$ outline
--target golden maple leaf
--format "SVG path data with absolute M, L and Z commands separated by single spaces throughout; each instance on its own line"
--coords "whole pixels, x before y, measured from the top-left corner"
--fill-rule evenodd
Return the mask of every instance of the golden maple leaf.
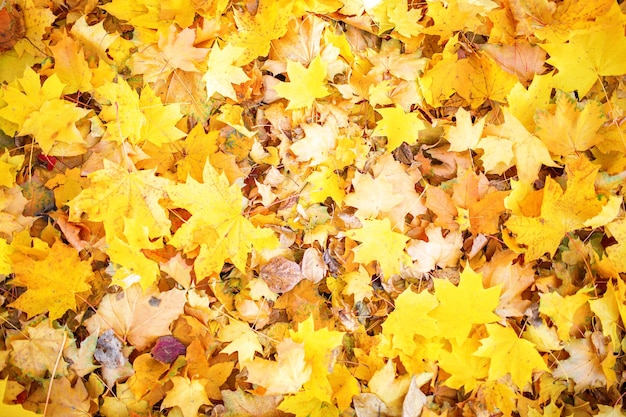
M 560 71 L 554 76 L 554 87 L 569 92 L 577 90 L 580 96 L 586 95 L 600 76 L 620 75 L 626 72 L 626 38 L 620 25 L 616 25 L 598 30 L 585 32 L 573 35 L 568 43 L 548 43 L 539 45 L 549 53 L 551 57 L 546 61 Z M 573 59 L 578 65 L 569 64 Z
M 67 310 L 76 309 L 77 305 L 76 300 L 78 294 L 84 294 L 92 288 L 89 282 L 93 276 L 92 268 L 88 262 L 81 260 L 76 250 L 56 240 L 45 258 L 36 260 L 19 252 L 12 254 L 12 265 L 16 274 L 13 283 L 18 286 L 27 287 L 27 291 L 10 305 L 26 312 L 30 316 L 47 312 L 52 320 L 62 317 Z
M 232 84 L 242 84 L 250 79 L 239 65 L 235 64 L 245 51 L 245 48 L 226 44 L 222 50 L 216 42 L 210 51 L 208 58 L 207 71 L 203 76 L 203 80 L 206 84 L 207 96 L 210 98 L 213 94 L 218 93 L 233 100 L 237 100 L 237 96 Z
M 475 272 L 467 265 L 461 274 L 458 286 L 445 279 L 434 280 L 435 294 L 439 303 L 428 315 L 437 320 L 439 329 L 447 338 L 459 340 L 468 337 L 473 325 L 500 321 L 500 317 L 493 312 L 498 306 L 501 291 L 500 286 L 484 288 L 481 274 Z
M 165 190 L 168 181 L 160 177 L 156 177 L 153 170 L 129 172 L 120 166 L 104 159 L 104 169 L 96 171 L 89 175 L 91 186 L 85 189 L 68 203 L 70 210 L 70 221 L 79 222 L 84 212 L 90 220 L 104 222 L 110 227 L 110 231 L 121 236 L 124 225 L 123 218 L 140 219 L 147 228 L 149 237 L 156 237 L 170 235 L 170 222 L 163 207 L 159 204 L 159 200 L 166 197 Z
M 498 324 L 486 324 L 489 337 L 480 340 L 481 345 L 474 353 L 474 355 L 491 359 L 488 376 L 490 380 L 496 380 L 503 376 L 510 374 L 513 382 L 519 389 L 524 389 L 527 384 L 531 383 L 531 379 L 533 371 L 549 371 L 548 367 L 535 348 L 533 343 L 527 340 L 519 338 L 511 327 L 504 327 Z
M 242 214 L 243 202 L 241 191 L 237 185 L 230 185 L 224 174 L 219 175 L 210 163 L 206 163 L 203 172 L 203 183 L 198 182 L 190 176 L 185 184 L 175 184 L 167 187 L 167 193 L 174 206 L 184 208 L 192 214 L 191 218 L 177 230 L 170 244 L 189 252 L 200 246 L 200 251 L 193 266 L 198 279 L 220 272 L 225 261 L 229 260 L 241 271 L 245 270 L 248 255 L 253 249 L 258 250 L 278 247 L 278 241 L 271 229 L 264 229 L 256 227 Z M 211 204 L 211 211 L 206 210 L 206 204 Z
M 284 82 L 274 86 L 274 89 L 279 96 L 288 99 L 289 103 L 285 110 L 305 108 L 310 108 L 316 99 L 328 96 L 330 92 L 326 87 L 327 65 L 318 54 L 309 64 L 306 69 L 300 62 L 287 60 L 287 73 L 289 78 L 289 82 Z
M 548 177 L 544 188 L 540 215 L 529 217 L 514 214 L 504 225 L 516 235 L 515 240 L 518 244 L 524 244 L 528 248 L 525 254 L 525 258 L 527 262 L 534 260 L 547 253 L 551 256 L 566 233 L 572 232 L 583 227 L 586 220 L 590 219 L 600 212 L 603 203 L 597 198 L 594 186 L 595 178 L 599 168 L 590 162 L 582 155 L 565 167 L 568 174 L 567 185 L 565 192 L 556 181 Z
M 403 234 L 393 231 L 391 223 L 388 218 L 381 220 L 363 220 L 363 228 L 348 230 L 345 235 L 362 243 L 353 250 L 355 254 L 355 261 L 367 265 L 373 261 L 377 261 L 386 280 L 392 276 L 400 272 L 402 265 L 406 265 L 410 259 L 404 250 L 406 243 L 409 238 Z

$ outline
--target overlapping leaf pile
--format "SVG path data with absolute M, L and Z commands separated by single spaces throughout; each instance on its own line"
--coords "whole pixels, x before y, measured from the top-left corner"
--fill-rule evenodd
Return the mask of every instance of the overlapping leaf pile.
M 626 55 L 625 16 L 615 0 L 342 1 L 114 0 L 22 0 L 4 3 L 0 15 L 0 130 L 0 251 L 2 343 L 0 353 L 2 412 L 12 415 L 86 416 L 269 416 L 294 414 L 298 416 L 624 416 L 626 292 L 626 225 L 623 198 L 626 169 Z

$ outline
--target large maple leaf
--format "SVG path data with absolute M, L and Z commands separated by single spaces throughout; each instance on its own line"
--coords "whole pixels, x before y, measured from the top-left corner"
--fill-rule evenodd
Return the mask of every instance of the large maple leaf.
M 554 155 L 563 156 L 585 151 L 602 141 L 603 137 L 597 132 L 606 120 L 601 103 L 597 101 L 589 100 L 583 105 L 577 103 L 573 95 L 558 91 L 556 95 L 556 108 L 554 114 L 544 111 L 539 111 L 536 116 L 537 134 L 546 145 L 549 151 Z
M 168 30 L 167 34 L 160 34 L 157 44 L 151 44 L 139 51 L 131 57 L 129 64 L 134 73 L 142 74 L 145 82 L 154 82 L 167 79 L 174 70 L 178 69 L 189 72 L 199 72 L 203 65 L 209 49 L 195 47 L 196 34 L 193 29 L 187 28 L 179 31 L 175 25 L 171 25 Z
M 355 254 L 355 261 L 366 265 L 373 261 L 377 261 L 386 279 L 392 275 L 400 272 L 402 265 L 407 265 L 410 258 L 404 250 L 406 243 L 409 239 L 406 235 L 393 231 L 391 223 L 388 218 L 381 220 L 363 220 L 363 228 L 348 230 L 346 233 L 347 236 L 362 243 L 353 250 Z
M 111 230 L 120 236 L 124 226 L 123 218 L 136 219 L 141 219 L 143 225 L 148 228 L 148 236 L 153 237 L 165 236 L 170 234 L 170 222 L 163 207 L 159 204 L 159 200 L 166 197 L 165 189 L 169 181 L 163 178 L 155 176 L 154 170 L 147 170 L 130 172 L 114 163 L 104 159 L 104 168 L 89 175 L 91 186 L 85 189 L 77 196 L 68 203 L 70 210 L 69 220 L 73 222 L 79 222 L 84 212 L 91 221 L 101 221 L 111 226 Z
M 493 312 L 499 304 L 500 286 L 484 289 L 482 281 L 482 275 L 473 271 L 468 264 L 462 272 L 458 286 L 445 279 L 434 280 L 435 294 L 440 304 L 427 314 L 437 320 L 440 331 L 449 338 L 454 338 L 458 341 L 469 336 L 472 325 L 497 322 L 501 318 Z
M 519 244 L 524 244 L 528 248 L 525 254 L 525 258 L 527 262 L 537 259 L 545 253 L 552 255 L 565 234 L 584 227 L 584 222 L 598 214 L 602 207 L 602 202 L 598 199 L 594 186 L 595 180 L 599 167 L 588 161 L 586 157 L 582 155 L 565 167 L 568 175 L 566 190 L 564 191 L 557 181 L 547 177 L 543 193 L 540 215 L 529 217 L 514 214 L 505 224 L 508 229 L 516 234 L 515 241 Z
M 312 370 L 311 365 L 305 361 L 305 352 L 304 343 L 297 343 L 290 339 L 285 339 L 279 343 L 276 349 L 277 352 L 276 361 L 271 361 L 263 359 L 257 358 L 245 365 L 248 372 L 247 380 L 252 383 L 259 385 L 265 388 L 264 395 L 269 395 L 295 393 L 299 391 L 302 385 L 309 380 Z
M 15 271 L 15 278 L 13 282 L 17 286 L 27 287 L 27 291 L 9 306 L 25 311 L 30 316 L 47 312 L 52 320 L 62 317 L 67 310 L 76 309 L 76 295 L 91 290 L 91 285 L 88 283 L 93 276 L 92 268 L 89 262 L 82 261 L 74 248 L 66 245 L 59 241 L 55 241 L 44 259 L 36 260 L 19 252 L 15 252 L 12 256 L 12 265 Z
M 287 61 L 287 73 L 290 81 L 279 84 L 274 87 L 279 96 L 290 100 L 286 110 L 293 109 L 310 108 L 316 99 L 325 97 L 331 93 L 326 87 L 327 64 L 321 60 L 320 56 L 316 56 L 306 69 L 301 63 L 294 61 Z
M 518 337 L 511 327 L 504 327 L 498 324 L 486 324 L 489 337 L 480 340 L 481 345 L 474 353 L 474 355 L 491 359 L 488 376 L 490 380 L 495 380 L 510 373 L 513 383 L 523 390 L 531 380 L 533 371 L 538 370 L 549 371 L 548 367 L 535 348 L 533 343 L 527 340 Z
M 583 32 L 572 36 L 568 43 L 556 43 L 540 44 L 550 55 L 548 63 L 556 67 L 559 71 L 554 77 L 554 87 L 570 92 L 577 89 L 580 96 L 586 95 L 600 76 L 620 75 L 626 72 L 626 39 L 621 25 L 614 25 L 600 30 Z M 576 62 L 576 65 L 571 65 L 572 61 Z
M 224 174 L 219 175 L 210 163 L 206 163 L 203 172 L 203 183 L 198 182 L 190 176 L 185 184 L 175 184 L 167 187 L 167 192 L 174 206 L 184 208 L 192 214 L 191 218 L 177 230 L 170 243 L 188 253 L 200 246 L 200 251 L 194 264 L 194 269 L 199 279 L 220 272 L 225 262 L 229 260 L 241 271 L 245 270 L 248 254 L 254 249 L 277 248 L 278 240 L 271 229 L 255 227 L 249 219 L 243 216 L 243 197 L 238 185 L 230 185 Z
M 66 375 L 68 371 L 68 364 L 63 359 L 57 360 L 59 357 L 59 352 L 63 351 L 67 345 L 68 339 L 66 329 L 52 327 L 50 320 L 44 320 L 33 326 L 27 326 L 23 334 L 28 338 L 21 340 L 13 340 L 9 342 L 12 349 L 9 359 L 12 364 L 21 369 L 23 373 L 37 379 L 43 379 L 48 372 L 51 376 L 54 372 L 54 377 Z
M 226 44 L 222 50 L 216 42 L 209 53 L 207 68 L 207 72 L 204 74 L 203 79 L 206 83 L 207 95 L 210 98 L 213 94 L 218 93 L 225 97 L 235 100 L 237 99 L 235 90 L 231 84 L 240 84 L 250 80 L 241 67 L 234 64 L 245 51 L 245 48 Z
M 39 144 L 45 154 L 63 155 L 68 154 L 76 155 L 85 152 L 81 145 L 85 143 L 82 135 L 76 126 L 76 122 L 88 114 L 89 110 L 80 108 L 60 98 L 65 86 L 60 80 L 58 75 L 53 74 L 41 85 L 39 77 L 32 69 L 26 69 L 23 77 L 3 88 L 2 97 L 7 104 L 0 109 L 0 120 L 4 119 L 5 123 L 2 129 L 9 134 L 32 135 Z M 72 149 L 71 145 L 78 146 Z

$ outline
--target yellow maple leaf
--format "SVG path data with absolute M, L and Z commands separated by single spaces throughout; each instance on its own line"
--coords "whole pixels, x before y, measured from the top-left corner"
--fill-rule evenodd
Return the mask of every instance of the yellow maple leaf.
M 537 135 L 546 145 L 548 149 L 553 155 L 562 156 L 583 152 L 599 143 L 604 138 L 597 132 L 606 121 L 606 117 L 603 112 L 601 103 L 594 100 L 588 100 L 584 104 L 579 104 L 573 95 L 557 90 L 556 97 L 556 106 L 554 114 L 539 110 L 535 118 Z
M 7 243 L 6 239 L 0 237 L 0 274 L 7 275 L 13 272 L 10 255 L 12 252 L 11 246 Z
M 248 324 L 239 321 L 231 320 L 229 324 L 221 328 L 218 340 L 229 344 L 220 351 L 223 353 L 230 354 L 236 352 L 238 353 L 238 359 L 241 364 L 246 363 L 250 361 L 254 358 L 255 352 L 262 353 L 263 349 L 259 341 L 259 335 L 252 330 Z
M 98 101 L 103 107 L 99 114 L 99 118 L 106 123 L 107 130 L 104 138 L 108 140 L 120 143 L 127 139 L 132 143 L 137 143 L 142 139 L 141 134 L 142 127 L 145 123 L 145 117 L 142 113 L 137 92 L 123 79 L 118 79 L 117 82 L 107 82 L 96 90 L 95 96 Z
M 129 61 L 129 65 L 134 74 L 143 74 L 144 81 L 151 83 L 161 80 L 166 80 L 174 70 L 178 69 L 189 72 L 199 72 L 203 65 L 209 50 L 205 48 L 200 48 L 193 46 L 196 39 L 196 32 L 189 27 L 179 31 L 176 25 L 171 25 L 168 30 L 167 34 L 160 33 L 158 42 L 155 44 L 150 44 L 136 53 L 132 55 Z
M 203 173 L 205 164 L 210 155 L 218 151 L 218 142 L 219 131 L 213 129 L 207 133 L 201 123 L 197 124 L 188 134 L 184 140 L 177 142 L 177 145 L 180 149 L 182 157 L 176 161 L 177 169 L 177 177 L 179 181 L 185 181 L 190 176 L 197 181 L 202 181 Z
M 336 402 L 339 410 L 344 410 L 348 408 L 352 402 L 352 398 L 360 393 L 360 385 L 357 379 L 352 374 L 348 368 L 343 363 L 337 363 L 333 369 L 333 372 L 327 377 L 332 387 L 333 393 L 332 397 Z
M 63 316 L 67 310 L 76 309 L 76 295 L 91 290 L 91 285 L 87 283 L 93 275 L 92 269 L 89 263 L 81 260 L 77 252 L 74 248 L 65 245 L 59 241 L 55 241 L 45 259 L 37 260 L 16 251 L 11 257 L 15 275 L 14 284 L 23 287 L 27 287 L 27 291 L 14 302 L 9 305 L 26 312 L 29 317 L 48 311 L 50 319 L 54 320 Z
M 344 333 L 323 328 L 314 331 L 314 321 L 313 316 L 309 316 L 309 318 L 298 324 L 298 331 L 290 330 L 290 339 L 297 343 L 303 343 L 305 351 L 305 360 L 311 367 L 311 372 L 310 379 L 304 385 L 305 389 L 313 396 L 322 401 L 331 403 L 332 388 L 328 379 L 329 371 L 332 370 L 336 360 L 336 356 L 332 351 L 342 345 Z
M 477 147 L 484 149 L 485 153 L 481 159 L 489 158 L 491 166 L 497 166 L 500 174 L 514 164 L 517 168 L 519 179 L 525 182 L 531 182 L 535 181 L 542 165 L 551 166 L 557 166 L 550 156 L 547 147 L 538 137 L 527 131 L 520 121 L 508 111 L 504 109 L 504 123 L 496 126 L 492 125 L 484 129 L 487 137 L 478 142 Z M 513 159 L 510 154 L 512 150 Z M 490 138 L 490 142 L 485 141 Z
M 308 390 L 304 389 L 293 395 L 288 396 L 282 401 L 278 407 L 278 410 L 289 413 L 295 414 L 295 417 L 339 417 L 339 410 L 331 403 L 321 400 Z
M 128 380 L 129 389 L 137 399 L 143 398 L 150 393 L 155 393 L 163 390 L 162 386 L 165 382 L 160 379 L 168 369 L 168 365 L 160 362 L 153 358 L 149 352 L 136 357 L 133 362 L 133 368 L 134 372 Z
M 535 125 L 534 116 L 538 110 L 544 110 L 548 108 L 550 104 L 550 99 L 553 89 L 552 78 L 553 74 L 552 72 L 542 75 L 535 75 L 530 84 L 526 88 L 519 82 L 513 86 L 507 97 L 509 106 L 509 110 L 513 116 L 519 120 L 527 130 L 531 132 L 535 130 Z
M 468 264 L 461 274 L 458 286 L 456 286 L 446 279 L 434 279 L 435 294 L 440 304 L 427 314 L 437 320 L 440 332 L 448 338 L 453 338 L 458 341 L 468 337 L 473 325 L 500 321 L 500 317 L 493 312 L 499 304 L 500 286 L 484 289 L 482 281 L 482 274 L 474 272 Z
M 33 135 L 45 154 L 68 155 L 76 155 L 84 152 L 84 138 L 76 126 L 76 122 L 88 114 L 89 110 L 80 108 L 60 98 L 65 86 L 55 73 L 41 85 L 39 77 L 32 69 L 27 69 L 23 77 L 4 87 L 2 97 L 8 104 L 0 109 L 0 118 L 10 122 L 2 127 L 7 134 Z M 71 145 L 78 145 L 78 148 L 72 148 Z M 57 149 L 53 150 L 56 144 Z
M 161 147 L 167 143 L 171 143 L 185 136 L 185 133 L 175 126 L 182 117 L 179 103 L 163 104 L 161 100 L 154 92 L 150 86 L 147 85 L 142 89 L 139 104 L 141 111 L 145 118 L 145 124 L 141 127 L 140 138 Z
M 296 61 L 287 60 L 287 71 L 289 82 L 283 82 L 275 86 L 274 89 L 279 96 L 288 99 L 289 103 L 286 110 L 305 108 L 310 108 L 316 99 L 325 97 L 329 95 L 330 91 L 326 88 L 327 65 L 318 54 L 309 64 L 306 68 L 300 63 Z
M 312 371 L 311 366 L 305 360 L 305 349 L 303 343 L 297 343 L 290 339 L 285 339 L 276 346 L 277 355 L 275 361 L 271 361 L 264 359 L 256 358 L 245 365 L 248 372 L 247 380 L 251 383 L 259 385 L 265 388 L 264 395 L 297 393 L 305 382 L 309 380 Z
M 44 42 L 44 36 L 51 25 L 55 21 L 56 17 L 52 10 L 45 5 L 29 0 L 23 0 L 18 3 L 24 15 L 24 25 L 26 29 L 25 37 L 21 39 L 15 44 L 14 48 L 17 52 L 19 56 L 26 55 L 41 57 L 45 56 L 43 52 L 48 47 Z
M 427 15 L 433 19 L 434 23 L 433 25 L 423 30 L 423 32 L 441 36 L 442 40 L 446 40 L 450 38 L 454 32 L 466 30 L 475 31 L 482 24 L 478 14 L 484 14 L 492 8 L 497 7 L 492 1 L 480 2 L 476 2 L 471 5 L 463 1 L 458 0 L 454 0 L 443 4 L 445 3 L 434 2 L 429 5 Z
M 387 218 L 381 220 L 374 219 L 362 221 L 363 227 L 359 229 L 354 229 L 346 231 L 346 236 L 362 243 L 352 250 L 355 254 L 355 261 L 366 265 L 373 261 L 377 261 L 386 280 L 390 278 L 391 276 L 400 272 L 402 265 L 407 265 L 410 259 L 404 250 L 406 243 L 409 239 L 406 235 L 393 231 L 389 219 Z
M 486 101 L 490 100 L 504 103 L 508 94 L 517 81 L 517 77 L 509 72 L 506 71 L 487 55 L 477 53 L 472 55 L 467 59 L 457 61 L 456 69 L 457 78 L 453 79 L 456 90 L 459 95 L 466 99 L 472 108 L 476 108 Z
M 622 417 L 626 416 L 626 413 L 624 413 L 623 408 L 618 405 L 610 406 L 598 404 L 599 413 L 595 415 L 597 416 L 595 417 Z
M 581 97 L 587 94 L 595 82 L 599 80 L 599 76 L 612 76 L 626 73 L 626 38 L 620 24 L 598 30 L 585 32 L 573 35 L 567 43 L 551 43 L 538 45 L 549 53 L 550 57 L 547 62 L 560 70 L 553 76 L 553 87 L 569 92 L 577 90 Z M 576 65 L 571 64 L 576 61 Z
M 87 25 L 86 16 L 81 15 L 81 17 L 75 21 L 70 31 L 75 40 L 79 41 L 85 50 L 97 53 L 100 59 L 107 63 L 113 62 L 107 54 L 107 50 L 119 36 L 118 34 L 109 34 L 104 28 L 104 21 L 101 21 L 92 26 Z
M 84 55 L 84 51 L 81 44 L 65 33 L 63 33 L 62 37 L 54 46 L 50 46 L 55 61 L 54 70 L 62 82 L 66 85 L 64 89 L 64 94 L 71 94 L 79 90 L 85 92 L 91 91 L 93 87 L 91 83 L 92 74 Z
M 404 142 L 412 146 L 417 141 L 420 130 L 425 129 L 426 125 L 420 120 L 415 112 L 407 112 L 397 104 L 395 107 L 383 108 L 375 110 L 383 117 L 377 122 L 376 127 L 372 133 L 373 136 L 387 136 L 387 150 L 391 152 Z
M 511 327 L 505 327 L 498 324 L 486 324 L 489 337 L 480 340 L 481 345 L 474 353 L 475 356 L 490 358 L 490 362 L 488 376 L 489 380 L 496 380 L 510 373 L 513 384 L 522 390 L 530 383 L 533 371 L 549 371 L 547 365 L 534 347 L 534 344 L 527 340 L 519 338 Z
M 369 381 L 368 385 L 372 393 L 374 394 L 386 404 L 390 415 L 401 415 L 402 403 L 410 385 L 411 380 L 411 376 L 407 374 L 396 376 L 395 363 L 391 360 L 387 360 L 384 366 L 376 371 Z
M 416 23 L 421 19 L 422 11 L 415 8 L 408 8 L 408 0 L 402 0 L 402 1 L 390 3 L 387 9 L 387 13 L 389 20 L 394 26 L 394 30 L 404 37 L 418 36 L 423 29 L 422 25 Z
M 219 175 L 210 163 L 205 163 L 202 185 L 190 176 L 185 184 L 175 184 L 167 187 L 168 196 L 176 207 L 184 208 L 193 215 L 175 234 L 169 243 L 188 252 L 200 246 L 200 251 L 194 265 L 197 278 L 205 277 L 220 272 L 225 261 L 229 260 L 241 271 L 245 270 L 248 255 L 254 248 L 258 250 L 278 247 L 278 240 L 271 229 L 256 228 L 242 213 L 243 208 L 243 197 L 238 185 L 230 185 L 224 174 Z M 211 204 L 212 210 L 206 210 L 207 204 Z M 203 234 L 207 239 L 199 239 Z
M 459 44 L 458 35 L 454 35 L 446 44 L 442 52 L 434 55 L 429 70 L 428 68 L 419 80 L 422 93 L 426 102 L 430 105 L 436 107 L 440 106 L 455 93 L 455 88 L 450 81 L 456 76 L 456 64 L 458 60 L 457 51 Z M 437 6 L 437 2 L 429 6 Z
M 485 118 L 482 118 L 474 124 L 472 124 L 470 113 L 461 107 L 457 111 L 456 116 L 456 121 L 455 125 L 449 127 L 446 138 L 450 144 L 449 150 L 455 152 L 460 152 L 470 150 L 475 148 L 482 135 L 483 130 L 485 123 Z
M 5 151 L 0 157 L 0 186 L 11 188 L 15 184 L 17 171 L 20 169 L 24 161 L 25 157 L 24 155 L 17 155 L 11 156 L 7 148 Z
M 414 292 L 410 287 L 404 291 L 396 298 L 394 311 L 389 314 L 383 325 L 383 335 L 390 337 L 394 349 L 398 349 L 407 355 L 411 355 L 415 349 L 416 341 L 415 336 L 418 335 L 428 339 L 435 337 L 441 334 L 438 324 L 435 318 L 432 317 L 428 314 L 439 304 L 434 294 L 427 291 L 423 291 L 419 293 Z M 415 323 L 419 322 L 420 326 L 405 326 L 409 322 Z
M 609 280 L 604 294 L 599 298 L 588 301 L 591 310 L 599 319 L 602 325 L 602 332 L 605 337 L 610 337 L 612 341 L 620 340 L 620 316 L 626 317 L 626 305 L 622 304 L 623 291 L 620 293 L 611 280 Z
M 567 0 L 557 4 L 548 1 L 538 0 L 531 0 L 524 8 L 525 15 L 520 25 L 528 26 L 528 30 L 535 34 L 540 39 L 550 42 L 564 42 L 574 34 L 582 32 L 587 32 L 595 25 L 603 27 L 598 21 L 600 17 L 610 16 L 611 6 L 615 4 L 609 0 L 600 0 L 593 2 L 579 2 L 575 0 Z M 614 19 L 613 24 L 617 24 L 618 20 Z
M 66 329 L 53 327 L 50 320 L 46 319 L 33 326 L 27 326 L 24 332 L 28 339 L 22 340 L 12 340 L 9 342 L 12 349 L 9 359 L 10 363 L 22 370 L 23 373 L 33 378 L 44 378 L 47 373 L 56 377 L 68 374 L 68 364 L 62 357 L 57 367 L 56 363 L 60 352 L 62 352 L 69 343 Z
M 107 240 L 108 247 L 107 252 L 110 261 L 115 267 L 115 272 L 112 277 L 111 285 L 117 285 L 124 289 L 128 288 L 133 284 L 138 283 L 145 289 L 151 286 L 160 275 L 158 264 L 154 261 L 147 258 L 142 251 L 143 247 L 133 242 L 125 242 L 117 236 L 113 236 Z
M 58 99 L 53 99 L 43 103 L 39 109 L 31 113 L 22 125 L 22 127 L 18 133 L 21 135 L 32 135 L 40 146 L 44 154 L 60 156 L 72 156 L 81 154 L 86 152 L 86 144 L 82 134 L 76 126 L 76 122 L 83 118 L 91 111 L 80 108 L 64 100 Z
M 166 197 L 165 190 L 166 186 L 169 182 L 163 178 L 154 176 L 154 170 L 148 170 L 131 172 L 112 162 L 104 159 L 104 169 L 96 171 L 89 175 L 91 186 L 85 189 L 68 203 L 70 210 L 69 221 L 79 222 L 83 213 L 87 213 L 89 220 L 105 222 L 110 226 L 109 230 L 118 235 L 122 234 L 124 224 L 122 218 L 139 218 L 148 229 L 150 238 L 170 235 L 170 222 L 163 207 L 159 204 L 159 200 Z
M 244 65 L 248 63 L 259 56 L 267 56 L 270 50 L 271 41 L 279 38 L 285 35 L 290 19 L 285 19 L 284 16 L 289 16 L 293 6 L 293 0 L 263 0 L 259 2 L 256 14 L 252 15 L 244 12 L 235 11 L 234 17 L 238 30 L 230 37 L 229 42 L 236 46 L 245 48 L 245 52 L 241 55 L 236 63 L 238 65 Z
M 174 376 L 170 379 L 174 385 L 172 389 L 168 391 L 161 406 L 162 409 L 176 406 L 180 408 L 183 417 L 197 417 L 199 408 L 203 405 L 209 405 L 211 403 L 207 396 L 205 389 L 205 384 L 209 381 L 205 379 L 191 379 L 179 376 Z
M 335 203 L 340 204 L 344 201 L 346 184 L 343 178 L 334 170 L 325 166 L 321 166 L 307 177 L 307 181 L 309 185 L 307 188 L 309 198 L 311 203 L 321 203 L 329 197 L 333 199 Z
M 366 298 L 371 298 L 373 294 L 373 289 L 371 285 L 371 278 L 363 266 L 359 266 L 358 270 L 347 273 L 341 276 L 342 281 L 344 281 L 345 285 L 342 291 L 342 294 L 354 296 L 355 303 L 362 301 Z
M 540 301 L 539 312 L 548 316 L 557 328 L 557 334 L 562 341 L 569 341 L 571 333 L 574 331 L 578 334 L 579 329 L 572 329 L 576 326 L 583 328 L 587 319 L 586 314 L 581 315 L 581 308 L 586 307 L 590 297 L 588 293 L 595 290 L 591 287 L 580 288 L 574 295 L 562 296 L 556 292 L 540 294 Z
M 504 225 L 516 235 L 515 242 L 526 245 L 528 249 L 524 255 L 527 262 L 537 259 L 545 253 L 552 255 L 565 234 L 584 227 L 584 222 L 593 217 L 601 211 L 602 203 L 597 197 L 594 186 L 595 180 L 599 167 L 589 162 L 586 156 L 581 156 L 565 166 L 568 174 L 566 191 L 564 191 L 558 183 L 550 177 L 546 179 L 541 206 L 541 212 L 539 216 L 527 217 L 523 215 L 513 215 Z
M 203 76 L 203 80 L 206 84 L 207 96 L 210 98 L 213 94 L 218 93 L 233 100 L 237 100 L 237 96 L 232 84 L 242 84 L 250 79 L 246 74 L 241 67 L 235 64 L 245 51 L 245 48 L 228 44 L 221 50 L 217 42 L 216 42 L 210 51 L 208 58 L 207 71 Z
M 489 363 L 489 359 L 473 355 L 480 346 L 480 342 L 475 339 L 470 338 L 460 341 L 450 339 L 450 349 L 441 351 L 439 355 L 438 365 L 451 376 L 445 380 L 444 385 L 454 389 L 459 389 L 464 386 L 464 392 L 470 392 L 476 388 L 482 379 L 488 377 Z
M 617 244 L 609 246 L 605 249 L 608 256 L 602 260 L 603 264 L 607 264 L 608 268 L 615 271 L 613 275 L 618 276 L 618 274 L 622 272 L 626 272 L 626 222 L 623 218 L 619 220 L 614 221 L 606 225 L 606 229 L 613 238 L 617 240 Z

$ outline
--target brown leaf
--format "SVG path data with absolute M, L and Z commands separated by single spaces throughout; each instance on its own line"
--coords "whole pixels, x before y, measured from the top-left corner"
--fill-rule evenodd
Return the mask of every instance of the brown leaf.
M 298 264 L 281 256 L 273 258 L 266 264 L 261 267 L 260 272 L 260 276 L 267 284 L 270 289 L 275 292 L 281 294 L 291 290 L 304 278 Z

